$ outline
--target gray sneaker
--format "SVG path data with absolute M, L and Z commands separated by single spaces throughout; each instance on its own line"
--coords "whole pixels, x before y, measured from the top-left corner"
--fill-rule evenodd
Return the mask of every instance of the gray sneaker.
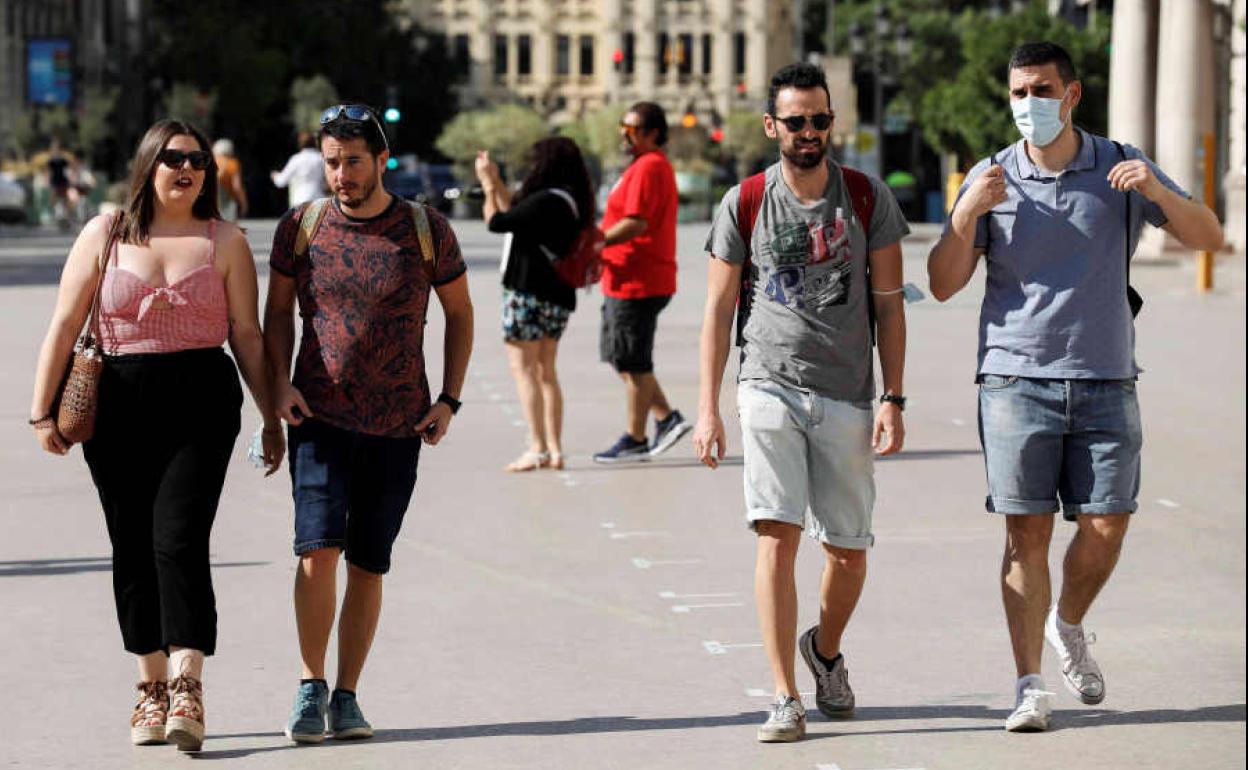
M 1006 718 L 1005 729 L 1011 732 L 1042 732 L 1048 730 L 1051 711 L 1050 700 L 1054 694 L 1043 689 L 1043 683 L 1037 679 L 1017 693 L 1015 710 Z
M 804 737 L 806 730 L 806 712 L 800 701 L 790 696 L 777 696 L 771 705 L 766 722 L 758 728 L 757 737 L 758 742 L 794 742 Z
M 1101 703 L 1105 696 L 1104 678 L 1097 664 L 1090 655 L 1088 647 L 1096 641 L 1095 634 L 1085 635 L 1081 626 L 1064 631 L 1059 627 L 1056 605 L 1048 615 L 1045 626 L 1045 638 L 1058 654 L 1062 664 L 1063 678 L 1067 689 L 1084 704 L 1093 705 Z
M 843 655 L 839 657 L 830 668 L 823 663 L 816 654 L 815 638 L 818 625 L 807 630 L 799 639 L 799 649 L 816 682 L 816 704 L 821 713 L 832 719 L 847 718 L 853 716 L 855 705 L 855 697 L 849 683 Z

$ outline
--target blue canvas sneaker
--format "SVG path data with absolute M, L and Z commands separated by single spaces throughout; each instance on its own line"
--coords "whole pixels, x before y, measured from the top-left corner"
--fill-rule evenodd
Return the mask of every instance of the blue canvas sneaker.
M 624 433 L 611 448 L 594 454 L 592 459 L 596 462 L 610 464 L 617 463 L 640 462 L 649 461 L 650 446 L 645 439 L 639 440 L 633 439 L 628 433 Z
M 329 704 L 328 717 L 329 730 L 332 738 L 339 740 L 364 739 L 373 737 L 373 729 L 362 713 L 355 694 L 346 690 L 336 689 L 332 694 Z
M 324 682 L 315 681 L 301 684 L 297 693 L 294 704 L 284 732 L 288 738 L 299 743 L 319 743 L 324 740 L 327 705 L 329 698 L 328 687 Z

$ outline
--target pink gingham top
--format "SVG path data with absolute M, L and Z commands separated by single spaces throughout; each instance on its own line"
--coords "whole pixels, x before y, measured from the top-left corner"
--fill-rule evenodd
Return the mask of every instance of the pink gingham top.
M 165 353 L 198 348 L 220 347 L 228 336 L 228 309 L 223 278 L 215 268 L 215 238 L 217 221 L 210 220 L 203 248 L 203 262 L 167 286 L 152 286 L 131 271 L 117 265 L 117 244 L 113 247 L 101 290 L 100 307 L 100 331 L 103 350 L 108 354 Z

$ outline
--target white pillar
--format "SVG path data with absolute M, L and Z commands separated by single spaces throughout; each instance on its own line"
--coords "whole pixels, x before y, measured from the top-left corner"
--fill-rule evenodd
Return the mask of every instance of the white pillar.
M 1242 255 L 1247 248 L 1245 230 L 1245 164 L 1246 160 L 1245 131 L 1246 112 L 1245 107 L 1245 0 L 1233 0 L 1231 14 L 1231 48 L 1228 141 L 1228 167 L 1224 182 L 1226 213 L 1226 234 L 1228 242 Z
M 736 91 L 735 60 L 735 48 L 734 44 L 736 29 L 733 11 L 733 0 L 716 0 L 714 5 L 713 38 L 714 51 L 711 87 L 716 108 L 725 119 L 734 107 Z
M 1154 119 L 1155 89 L 1157 81 L 1157 0 L 1116 0 L 1113 16 L 1109 93 L 1109 136 L 1118 141 L 1133 144 L 1151 157 L 1155 153 L 1154 132 Z
M 1200 158 L 1204 133 L 1213 130 L 1214 116 L 1212 13 L 1209 0 L 1161 0 L 1160 29 L 1165 32 L 1159 36 L 1158 81 L 1156 92 L 1156 159 L 1161 168 L 1188 192 L 1200 199 L 1203 186 L 1203 175 Z
M 641 100 L 654 100 L 656 96 L 658 67 L 658 57 L 662 55 L 657 46 L 657 32 L 658 0 L 640 0 L 635 5 L 636 18 L 634 27 L 635 33 L 635 90 Z
M 768 49 L 771 42 L 770 35 L 773 26 L 769 19 L 767 0 L 748 0 L 746 10 L 746 23 L 744 27 L 746 34 L 746 82 L 748 97 L 753 103 L 751 107 L 758 106 L 765 100 L 770 76 L 768 69 Z

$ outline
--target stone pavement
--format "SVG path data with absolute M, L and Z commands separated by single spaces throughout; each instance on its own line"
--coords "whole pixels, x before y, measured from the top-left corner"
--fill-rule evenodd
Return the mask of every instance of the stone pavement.
M 696 465 L 688 440 L 646 467 L 596 468 L 587 456 L 615 439 L 623 422 L 621 386 L 595 356 L 599 296 L 584 296 L 561 348 L 569 469 L 507 475 L 499 470 L 524 444 L 519 412 L 497 330 L 497 239 L 475 223 L 460 222 L 479 326 L 463 410 L 446 441 L 423 456 L 419 483 L 395 556 L 379 635 L 359 692 L 379 735 L 371 742 L 294 748 L 280 734 L 299 674 L 290 596 L 293 567 L 288 476 L 264 479 L 235 453 L 212 540 L 221 644 L 206 673 L 208 740 L 199 759 L 255 768 L 841 768 L 1237 768 L 1245 766 L 1245 306 L 1243 260 L 1223 263 L 1214 295 L 1194 296 L 1191 266 L 1161 263 L 1135 269 L 1133 279 L 1148 300 L 1138 325 L 1146 442 L 1141 504 L 1119 568 L 1088 620 L 1109 688 L 1104 705 L 1084 708 L 1062 690 L 1051 652 L 1044 659 L 1050 688 L 1059 691 L 1054 731 L 1012 736 L 1000 728 L 1012 700 L 1013 672 L 997 586 L 1002 524 L 982 511 L 984 488 L 972 379 L 980 274 L 967 292 L 943 306 L 929 300 L 909 306 L 907 451 L 877 464 L 876 544 L 865 593 L 844 645 L 860 707 L 856 719 L 831 723 L 813 711 L 806 742 L 761 746 L 753 738 L 770 690 L 752 599 L 753 538 L 742 524 L 740 449 L 731 387 L 723 395 L 731 461 L 714 473 Z M 97 502 L 79 450 L 64 459 L 38 453 L 25 424 L 33 362 L 54 299 L 59 240 L 0 237 L 0 445 L 0 511 L 8 535 L 0 541 L 1 767 L 162 768 L 186 760 L 169 747 L 131 748 L 126 729 L 135 672 L 116 631 L 109 576 L 109 548 Z M 680 228 L 681 290 L 659 325 L 658 373 L 673 403 L 692 417 L 696 409 L 697 341 L 704 291 L 703 225 Z M 807 543 L 798 562 L 802 627 L 817 618 L 818 549 Z M 930 239 L 907 243 L 907 276 L 925 289 L 924 260 Z M 434 310 L 427 339 L 434 381 L 439 377 L 441 318 Z M 272 222 L 251 224 L 257 253 L 265 253 Z M 1059 523 L 1051 561 L 1056 569 L 1072 528 Z M 156 431 L 178 415 L 155 415 L 141 430 Z M 799 684 L 814 688 L 799 661 Z

